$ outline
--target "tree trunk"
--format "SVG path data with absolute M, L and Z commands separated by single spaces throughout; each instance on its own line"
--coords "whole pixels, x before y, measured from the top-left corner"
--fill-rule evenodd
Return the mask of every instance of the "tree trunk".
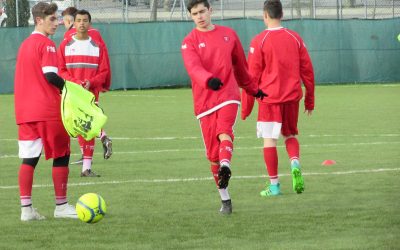
M 376 0 L 374 0 L 374 5 L 372 14 L 372 18 L 375 19 L 376 15 L 376 6 L 377 8 Z
M 294 3 L 296 12 L 298 18 L 302 18 L 301 8 L 301 4 L 300 0 L 293 0 L 295 1 L 295 5 Z
M 309 0 L 309 13 L 310 13 L 309 17 L 312 18 L 314 17 L 314 1 L 316 0 Z
M 28 26 L 29 24 L 30 11 L 29 4 L 28 0 L 18 0 L 18 25 L 19 27 Z M 6 13 L 8 18 L 7 19 L 7 27 L 17 27 L 16 2 L 15 0 L 7 0 L 6 3 Z
M 150 17 L 150 21 L 157 21 L 157 12 L 158 0 L 151 0 L 150 3 L 151 14 Z

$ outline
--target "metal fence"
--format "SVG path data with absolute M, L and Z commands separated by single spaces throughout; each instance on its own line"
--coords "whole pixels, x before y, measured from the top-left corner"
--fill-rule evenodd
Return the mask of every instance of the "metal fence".
M 283 0 L 284 14 L 284 19 L 300 19 L 304 18 L 323 19 L 346 19 L 350 18 L 371 19 L 378 19 L 400 17 L 400 0 Z M 75 0 L 75 6 L 79 8 L 85 8 L 92 12 L 96 22 L 126 22 L 153 21 L 186 20 L 190 18 L 186 10 L 186 4 L 188 0 L 83 0 L 79 1 Z M 212 0 L 211 4 L 213 8 L 214 18 L 222 19 L 231 18 L 262 18 L 262 10 L 264 0 Z M 156 7 L 152 4 L 156 1 Z
M 157 21 L 186 20 L 190 19 L 186 10 L 186 5 L 188 0 L 59 0 L 55 1 L 47 0 L 47 2 L 54 2 L 58 4 L 60 12 L 69 6 L 74 6 L 80 9 L 85 9 L 91 12 L 93 22 L 103 23 L 120 22 L 136 22 Z M 282 0 L 284 11 L 284 19 L 301 19 L 305 18 L 318 19 L 348 19 L 352 18 L 365 19 L 380 19 L 400 17 L 400 0 Z M 213 9 L 213 19 L 241 18 L 262 18 L 262 10 L 264 0 L 211 0 L 211 4 Z M 7 14 L 7 2 L 14 1 L 14 4 L 27 0 L 0 0 L 0 8 L 4 7 Z M 39 1 L 29 0 L 29 5 L 32 6 Z M 19 11 L 17 7 L 15 11 Z

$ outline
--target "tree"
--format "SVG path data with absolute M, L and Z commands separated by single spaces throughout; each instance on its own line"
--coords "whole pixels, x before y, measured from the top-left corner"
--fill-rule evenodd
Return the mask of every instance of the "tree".
M 301 8 L 301 4 L 300 0 L 294 0 L 294 7 L 296 11 L 297 16 L 298 18 L 302 18 Z
M 355 6 L 355 0 L 346 0 L 343 2 L 343 6 L 346 7 L 350 7 L 354 8 Z
M 158 1 L 156 0 L 151 0 L 150 3 L 151 14 L 150 17 L 150 21 L 157 21 L 157 11 Z
M 309 0 L 308 4 L 309 10 L 309 17 L 312 18 L 314 17 L 314 1 L 316 0 Z
M 30 12 L 29 1 L 27 0 L 17 0 L 18 2 L 18 22 L 17 24 L 17 19 L 16 10 L 17 12 L 16 0 L 6 0 L 6 8 L 7 12 L 6 12 L 8 17 L 7 20 L 7 27 L 15 27 L 19 26 L 20 27 L 29 25 Z

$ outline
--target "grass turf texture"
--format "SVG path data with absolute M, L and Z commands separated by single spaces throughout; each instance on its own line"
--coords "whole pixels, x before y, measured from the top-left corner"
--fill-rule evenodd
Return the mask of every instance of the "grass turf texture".
M 1 218 L 0 249 L 21 249 L 25 248 L 56 249 L 228 249 L 394 249 L 400 245 L 400 195 L 398 191 L 400 172 L 400 85 L 346 85 L 342 86 L 317 86 L 316 91 L 316 109 L 311 118 L 300 112 L 299 123 L 302 165 L 306 188 L 304 194 L 298 195 L 292 191 L 289 165 L 283 141 L 279 141 L 279 172 L 283 196 L 266 198 L 258 196 L 266 180 L 260 139 L 255 138 L 255 111 L 246 122 L 238 120 L 235 128 L 236 138 L 232 165 L 233 175 L 230 185 L 234 211 L 231 216 L 221 216 L 218 212 L 220 201 L 205 158 L 199 126 L 193 115 L 190 89 L 173 89 L 134 91 L 113 91 L 100 96 L 101 105 L 109 117 L 105 130 L 113 139 L 114 154 L 110 160 L 103 160 L 100 140 L 96 142 L 93 170 L 100 174 L 102 178 L 80 178 L 80 166 L 70 166 L 69 202 L 73 205 L 82 194 L 92 192 L 100 194 L 106 200 L 108 213 L 102 221 L 94 225 L 88 225 L 77 220 L 53 218 L 54 200 L 51 178 L 51 161 L 40 160 L 35 173 L 33 196 L 33 204 L 48 220 L 25 223 L 20 221 L 19 197 L 17 178 L 20 161 L 17 157 L 17 129 L 14 120 L 12 95 L 0 95 L 0 177 L 0 204 Z M 77 141 L 72 139 L 72 161 L 80 157 Z M 338 164 L 331 166 L 320 166 L 324 159 L 334 159 Z

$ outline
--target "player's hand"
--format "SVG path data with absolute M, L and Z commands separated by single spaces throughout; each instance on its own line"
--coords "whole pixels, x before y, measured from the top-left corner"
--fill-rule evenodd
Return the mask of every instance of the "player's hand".
M 309 116 L 311 116 L 313 111 L 314 110 L 309 110 L 305 109 L 304 112 L 305 113 Z
M 223 84 L 219 78 L 212 78 L 208 80 L 208 84 L 207 82 L 209 88 L 215 91 L 220 89 Z
M 83 80 L 82 86 L 87 90 L 89 90 L 90 86 L 90 81 L 89 80 L 85 80 L 84 82 Z
M 269 96 L 265 93 L 260 89 L 259 88 L 258 92 L 253 96 L 261 100 L 263 100 L 263 98 Z

